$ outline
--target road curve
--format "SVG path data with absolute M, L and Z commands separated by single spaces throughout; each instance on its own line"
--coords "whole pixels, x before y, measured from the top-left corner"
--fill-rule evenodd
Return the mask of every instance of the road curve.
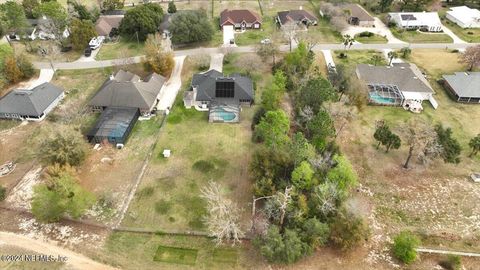
M 396 49 L 400 49 L 404 47 L 408 47 L 412 49 L 464 49 L 470 46 L 480 45 L 480 43 L 409 43 L 368 44 L 362 44 L 358 43 L 351 46 L 350 50 L 375 50 Z M 61 62 L 53 63 L 54 69 L 84 69 L 110 67 L 111 66 L 122 65 L 126 63 L 141 63 L 143 56 L 136 56 L 134 57 L 117 59 L 85 62 L 80 61 L 68 62 Z M 194 48 L 196 49 L 180 50 L 174 51 L 175 56 L 183 56 L 203 54 L 222 53 L 224 52 L 225 48 Z M 340 50 L 344 49 L 344 44 L 318 44 L 314 46 L 313 51 L 320 52 L 323 50 Z M 255 46 L 241 46 L 228 48 L 230 52 L 242 53 L 255 52 Z M 51 68 L 51 64 L 48 62 L 33 62 L 36 69 L 46 69 Z M 283 45 L 279 47 L 281 51 L 289 51 L 289 45 Z
M 8 232 L 0 232 L 0 243 L 8 245 L 35 252 L 40 254 L 51 255 L 55 256 L 59 255 L 67 257 L 66 264 L 76 269 L 103 270 L 118 270 L 118 269 L 92 260 L 83 255 L 77 253 L 59 246 L 40 240 L 33 239 L 25 236 L 12 233 Z

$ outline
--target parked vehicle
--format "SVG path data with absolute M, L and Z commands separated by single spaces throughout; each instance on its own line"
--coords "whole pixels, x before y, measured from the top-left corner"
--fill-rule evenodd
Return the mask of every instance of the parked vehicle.
M 92 49 L 90 46 L 86 48 L 84 52 L 84 54 L 86 57 L 90 57 L 92 53 Z
M 89 45 L 92 49 L 93 50 L 98 49 L 105 39 L 105 37 L 103 36 L 99 36 L 92 38 L 89 43 Z

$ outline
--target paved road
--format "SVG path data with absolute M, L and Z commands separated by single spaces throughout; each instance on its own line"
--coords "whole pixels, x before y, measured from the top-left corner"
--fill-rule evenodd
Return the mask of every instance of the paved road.
M 354 44 L 349 50 L 375 50 L 396 49 L 400 49 L 404 47 L 409 47 L 412 49 L 464 49 L 471 46 L 480 45 L 480 43 L 447 43 L 449 44 L 441 43 L 442 44 L 436 43 L 413 44 L 403 43 L 390 43 L 386 44 Z M 124 64 L 126 59 L 114 59 L 112 60 L 106 60 L 90 62 L 64 62 L 54 63 L 54 69 L 79 69 L 100 68 Z M 175 56 L 183 56 L 203 54 L 207 54 L 222 53 L 222 48 L 195 48 L 197 49 L 181 50 L 175 51 Z M 343 44 L 318 44 L 313 49 L 314 51 L 319 52 L 323 50 L 340 50 L 344 49 Z M 233 52 L 240 53 L 255 52 L 255 46 L 242 46 L 229 48 Z M 51 68 L 49 62 L 34 62 L 34 66 L 39 69 Z M 143 56 L 137 56 L 135 57 L 127 58 L 129 62 L 136 63 L 140 63 Z M 289 51 L 289 45 L 283 45 L 279 47 L 281 51 Z
M 92 260 L 83 255 L 76 253 L 72 251 L 47 242 L 30 238 L 25 236 L 7 232 L 0 232 L 0 244 L 5 245 L 14 246 L 41 254 L 57 256 L 58 254 L 67 258 L 66 264 L 74 269 L 105 270 L 111 270 L 118 269 Z

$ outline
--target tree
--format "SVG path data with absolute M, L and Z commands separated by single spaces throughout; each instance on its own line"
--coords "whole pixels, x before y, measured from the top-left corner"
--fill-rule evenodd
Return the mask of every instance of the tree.
M 79 3 L 75 0 L 68 0 L 68 5 L 69 11 L 73 17 L 77 18 L 81 20 L 89 20 L 93 22 L 97 20 L 96 19 L 91 12 L 90 13 L 84 4 Z
M 214 32 L 211 24 L 205 11 L 203 10 L 193 10 L 180 13 L 173 17 L 170 27 L 170 31 L 172 35 L 172 42 L 175 44 L 185 44 L 190 43 L 210 41 L 212 38 Z
M 336 93 L 329 81 L 322 77 L 319 75 L 307 81 L 305 85 L 301 88 L 299 92 L 296 96 L 295 104 L 298 109 L 308 106 L 312 109 L 315 114 L 322 110 L 322 106 L 324 102 L 336 100 Z
M 324 218 L 329 217 L 332 213 L 336 213 L 337 209 L 337 202 L 344 196 L 340 190 L 339 192 L 338 184 L 329 180 L 319 185 L 315 186 L 311 196 L 312 196 L 311 200 L 314 209 L 318 211 Z
M 26 18 L 25 12 L 22 6 L 14 1 L 8 1 L 0 5 L 0 18 L 3 26 L 6 30 L 10 32 L 21 31 L 28 25 Z
M 34 16 L 35 11 L 39 6 L 40 4 L 38 0 L 22 0 L 22 6 L 27 17 L 28 18 L 35 18 L 35 14 Z
M 402 56 L 402 58 L 406 59 L 410 56 L 411 52 L 411 49 L 408 47 L 403 47 L 400 51 L 400 52 Z
M 391 6 L 393 2 L 393 0 L 380 0 L 379 3 L 380 10 L 382 13 L 389 9 L 390 5 Z
M 90 40 L 97 35 L 94 24 L 89 20 L 81 20 L 76 18 L 71 21 L 70 28 L 72 45 L 75 50 L 82 50 L 88 45 Z
M 440 261 L 439 264 L 441 266 L 445 269 L 450 270 L 458 270 L 462 269 L 461 257 L 458 255 L 448 255 L 446 260 Z
M 287 134 L 290 127 L 290 123 L 288 117 L 283 110 L 277 110 L 275 111 L 268 111 L 257 126 L 255 127 L 254 136 L 265 143 L 269 148 L 275 148 L 279 146 L 284 145 L 288 142 L 289 138 Z
M 372 60 L 374 64 L 374 66 L 378 65 L 376 64 L 380 62 L 383 60 L 382 56 L 378 55 L 379 54 L 375 54 L 372 56 Z
M 439 145 L 442 146 L 443 151 L 441 155 L 445 162 L 459 164 L 460 160 L 459 156 L 461 152 L 461 148 L 460 143 L 456 139 L 452 137 L 452 132 L 451 128 L 444 128 L 441 124 L 437 124 L 435 128 Z
M 286 78 L 284 74 L 281 70 L 277 70 L 274 75 L 273 81 L 262 93 L 262 105 L 265 110 L 269 111 L 273 110 L 277 110 L 280 106 L 280 104 L 286 89 Z
M 268 218 L 278 223 L 279 226 L 283 228 L 286 216 L 288 211 L 292 209 L 293 202 L 292 197 L 293 187 L 287 186 L 283 192 L 279 191 L 273 195 L 268 199 L 264 210 Z
M 277 44 L 272 42 L 265 44 L 261 44 L 257 46 L 256 47 L 256 53 L 261 57 L 264 62 L 266 62 L 267 58 L 272 58 L 272 64 L 275 65 L 276 65 L 276 57 L 279 53 L 279 49 Z
M 86 144 L 81 134 L 76 131 L 68 129 L 61 129 L 54 131 L 56 132 L 51 134 L 42 142 L 40 153 L 41 160 L 46 164 L 55 164 L 76 166 L 81 164 L 85 159 L 87 155 Z
M 411 158 L 415 152 L 423 151 L 425 148 L 427 146 L 435 141 L 437 137 L 434 130 L 428 125 L 425 122 L 417 120 L 410 120 L 402 130 L 406 131 L 405 132 L 405 138 L 404 140 L 409 149 L 407 158 L 403 166 L 406 169 L 408 169 Z
M 55 222 L 59 220 L 63 214 L 67 214 L 73 218 L 78 218 L 89 208 L 95 203 L 95 196 L 81 187 L 77 182 L 75 171 L 70 167 L 61 167 L 57 165 L 52 167 L 48 167 L 46 175 L 47 183 L 38 184 L 34 188 L 34 193 L 31 205 L 33 214 L 40 222 Z
M 128 38 L 136 38 L 140 41 L 146 41 L 148 34 L 153 34 L 158 31 L 158 27 L 159 27 L 163 19 L 163 10 L 159 5 L 150 3 L 144 5 L 140 5 L 128 10 L 125 15 L 119 27 L 120 33 L 124 36 Z
M 173 57 L 173 53 L 170 48 L 166 48 L 166 45 L 164 44 L 162 36 L 158 32 L 154 35 L 150 34 L 147 39 L 145 43 L 145 52 L 144 65 L 146 68 L 146 70 L 152 71 L 166 77 L 169 77 L 175 65 L 175 62 Z
M 16 59 L 12 54 L 11 56 L 7 56 L 4 61 L 4 66 L 3 70 L 5 77 L 9 82 L 14 84 L 18 82 L 22 79 L 23 75 L 23 74 L 17 64 Z
M 334 221 L 330 226 L 331 233 L 330 238 L 335 245 L 339 247 L 343 250 L 347 250 L 352 248 L 362 242 L 367 240 L 369 235 L 369 229 L 367 225 L 362 218 L 358 217 L 351 213 L 344 210 L 338 213 L 335 217 Z
M 293 170 L 291 178 L 293 185 L 297 188 L 301 190 L 307 190 L 311 189 L 314 183 L 313 184 L 313 179 L 314 171 L 311 166 L 307 161 L 303 161 Z
M 400 260 L 406 264 L 410 264 L 416 260 L 417 254 L 416 248 L 420 245 L 420 240 L 414 235 L 410 232 L 406 231 L 403 231 L 394 238 L 393 251 L 394 255 Z
M 307 138 L 309 138 L 314 146 L 319 150 L 323 150 L 326 145 L 328 138 L 335 135 L 335 130 L 333 122 L 328 113 L 323 109 L 316 114 L 314 116 L 311 120 L 306 123 Z
M 388 54 L 389 62 L 389 66 L 391 66 L 393 59 L 394 59 L 398 57 L 398 54 L 394 51 L 389 51 Z
M 39 28 L 43 31 L 50 34 L 54 35 L 57 41 L 62 41 L 63 37 L 64 30 L 66 29 L 68 16 L 67 12 L 63 6 L 59 2 L 53 1 L 48 2 L 42 2 L 35 12 L 37 17 L 44 15 L 48 20 L 43 20 L 41 24 L 39 24 Z
M 333 157 L 333 161 L 335 162 L 335 166 L 328 171 L 326 178 L 333 183 L 337 185 L 339 191 L 346 192 L 353 187 L 357 185 L 357 176 L 349 160 L 343 156 L 338 154 Z
M 303 256 L 307 248 L 300 238 L 296 232 L 292 230 L 286 229 L 283 235 L 280 232 L 279 228 L 273 225 L 269 227 L 268 231 L 265 237 L 259 240 L 260 251 L 263 256 L 270 262 L 283 263 L 291 263 L 295 262 Z
M 215 239 L 218 245 L 225 240 L 233 240 L 232 244 L 235 245 L 244 236 L 244 232 L 240 227 L 240 222 L 241 212 L 236 204 L 222 194 L 220 185 L 212 181 L 209 184 L 201 189 L 202 196 L 207 202 L 207 210 L 208 214 L 205 218 L 205 223 L 209 231 L 209 235 L 216 238 Z
M 309 218 L 301 225 L 301 229 L 297 231 L 303 243 L 306 243 L 308 248 L 308 253 L 311 253 L 315 248 L 323 246 L 327 243 L 329 237 L 330 231 L 328 224 L 320 222 L 317 218 Z
M 334 127 L 336 131 L 335 136 L 335 138 L 339 136 L 344 127 L 352 120 L 356 117 L 357 113 L 358 113 L 356 108 L 352 106 L 344 106 L 346 105 L 339 102 L 335 102 L 337 103 L 330 102 L 326 107 L 326 109 L 331 117 L 334 121 Z
M 0 185 L 0 202 L 4 200 L 5 200 L 6 196 L 6 188 Z
M 469 141 L 469 146 L 472 150 L 471 154 L 468 156 L 472 157 L 476 155 L 480 150 L 480 134 L 477 134 L 477 136 L 473 138 Z
M 311 159 L 315 156 L 315 150 L 314 148 L 308 141 L 301 132 L 296 132 L 292 137 L 289 149 L 290 151 L 291 157 L 293 161 L 295 167 L 303 161 L 307 161 Z
M 396 149 L 398 149 L 401 145 L 401 141 L 400 137 L 392 132 L 387 124 L 383 124 L 378 126 L 377 126 L 376 130 L 374 134 L 374 138 L 378 141 L 377 148 L 378 149 L 381 143 L 384 147 L 385 145 L 386 149 L 387 154 L 388 152 L 391 148 Z
M 16 58 L 17 65 L 21 72 L 23 76 L 21 76 L 25 79 L 31 78 L 35 73 L 35 70 L 32 64 L 27 56 L 23 54 L 22 54 L 17 57 Z
M 172 14 L 177 12 L 177 9 L 175 4 L 173 0 L 169 2 L 168 5 L 168 13 Z
M 355 39 L 348 34 L 346 34 L 343 36 L 343 40 L 344 50 L 348 49 L 347 48 L 347 47 L 350 48 L 351 48 L 351 47 L 355 41 Z
M 124 5 L 124 0 L 103 0 L 102 2 L 101 0 L 101 5 L 102 9 L 107 10 L 112 10 L 123 9 Z
M 468 65 L 468 71 L 472 71 L 474 67 L 479 66 L 480 64 L 480 45 L 476 45 L 476 46 L 469 46 L 461 56 L 463 62 Z

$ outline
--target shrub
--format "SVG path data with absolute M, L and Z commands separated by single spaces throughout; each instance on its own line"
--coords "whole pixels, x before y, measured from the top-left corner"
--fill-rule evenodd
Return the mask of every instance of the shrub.
M 5 200 L 6 196 L 6 188 L 2 186 L 0 186 L 0 201 L 1 201 Z
M 343 209 L 335 218 L 333 222 L 330 226 L 331 233 L 330 238 L 335 245 L 339 247 L 343 250 L 351 249 L 356 246 L 362 242 L 367 240 L 369 236 L 369 229 L 367 225 L 362 218 L 358 217 L 351 213 Z
M 338 57 L 341 59 L 344 59 L 348 57 L 346 53 L 342 52 L 341 52 Z
M 154 194 L 155 190 L 156 189 L 152 186 L 149 186 L 144 188 L 138 192 L 138 196 L 139 198 L 150 197 Z
M 458 49 L 455 49 L 451 50 L 451 53 L 459 53 L 459 50 Z
M 304 256 L 305 252 L 307 248 L 306 244 L 302 242 L 297 233 L 293 230 L 286 229 L 282 236 L 277 226 L 272 225 L 269 228 L 267 233 L 263 239 L 256 241 L 260 247 L 260 251 L 263 256 L 270 262 L 282 263 L 291 263 L 295 262 Z
M 420 240 L 414 235 L 410 232 L 404 231 L 398 235 L 394 238 L 393 251 L 394 254 L 398 259 L 406 264 L 409 264 L 415 261 L 417 257 L 417 253 L 416 249 L 420 244 Z
M 387 25 L 389 28 L 393 28 L 397 26 L 396 22 L 392 21 L 389 21 Z
M 367 31 L 363 31 L 365 32 L 361 32 L 359 35 L 359 37 L 371 37 L 375 34 L 374 33 Z
M 170 211 L 172 204 L 171 202 L 164 199 L 161 199 L 155 203 L 155 211 L 160 214 L 166 214 Z
M 469 35 L 473 35 L 474 33 L 470 31 L 468 31 L 467 34 Z
M 41 145 L 40 156 L 41 160 L 47 165 L 51 165 L 55 164 L 64 165 L 78 166 L 86 159 L 87 153 L 87 146 L 81 134 L 77 131 L 66 129 L 61 129 L 51 133 L 49 137 L 45 139 Z
M 212 162 L 204 160 L 198 160 L 193 164 L 192 168 L 199 171 L 204 173 L 208 173 L 214 170 L 215 169 L 215 165 Z
M 443 261 L 440 262 L 439 265 L 448 270 L 460 270 L 461 268 L 461 257 L 457 255 L 448 255 L 447 259 Z

